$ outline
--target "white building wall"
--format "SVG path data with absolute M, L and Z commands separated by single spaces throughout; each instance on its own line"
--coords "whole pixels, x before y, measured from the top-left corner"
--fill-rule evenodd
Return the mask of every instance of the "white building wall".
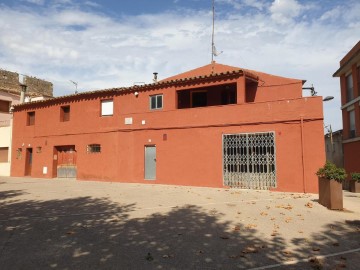
M 9 112 L 0 112 L 0 147 L 7 147 L 8 149 L 8 161 L 6 162 L 0 162 L 0 176 L 10 176 L 11 158 L 11 152 L 12 124 L 12 114 Z M 12 106 L 13 105 L 19 104 L 19 99 L 20 99 L 19 95 L 12 94 L 5 91 L 0 91 L 0 100 L 10 101 Z
M 10 164 L 11 158 L 11 142 L 12 130 L 12 126 L 10 125 L 8 126 L 0 126 L 0 147 L 8 147 L 9 150 L 8 155 L 8 162 L 0 162 L 0 176 L 10 176 L 10 172 L 11 162 Z

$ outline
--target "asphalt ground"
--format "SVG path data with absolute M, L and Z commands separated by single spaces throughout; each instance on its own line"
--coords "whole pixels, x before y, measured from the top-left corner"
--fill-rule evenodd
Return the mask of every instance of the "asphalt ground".
M 344 211 L 331 211 L 317 203 L 318 195 L 248 190 L 174 186 L 146 184 L 133 184 L 87 181 L 0 177 L 0 269 L 360 269 L 360 194 L 344 192 Z

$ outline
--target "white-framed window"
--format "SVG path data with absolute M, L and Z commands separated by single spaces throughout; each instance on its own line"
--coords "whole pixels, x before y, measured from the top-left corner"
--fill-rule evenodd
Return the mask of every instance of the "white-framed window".
M 109 100 L 101 100 L 101 116 L 112 116 L 113 114 L 113 100 L 111 99 L 107 99 Z
M 162 109 L 163 107 L 163 95 L 161 94 L 157 95 L 150 96 L 150 108 L 151 110 Z

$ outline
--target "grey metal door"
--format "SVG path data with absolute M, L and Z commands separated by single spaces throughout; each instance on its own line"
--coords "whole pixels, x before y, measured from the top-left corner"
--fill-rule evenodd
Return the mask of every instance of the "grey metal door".
M 155 180 L 156 178 L 156 146 L 145 146 L 145 179 L 148 180 Z

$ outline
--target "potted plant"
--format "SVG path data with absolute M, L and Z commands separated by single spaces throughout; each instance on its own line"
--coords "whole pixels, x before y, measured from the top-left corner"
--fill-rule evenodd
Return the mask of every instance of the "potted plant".
M 359 173 L 353 172 L 355 173 L 351 173 L 350 187 L 350 191 L 356 193 L 360 193 L 360 173 Z
M 319 203 L 324 206 L 332 210 L 343 210 L 343 202 L 342 183 L 347 176 L 345 169 L 336 167 L 336 165 L 330 162 L 326 162 L 326 164 L 321 168 L 316 173 L 318 177 L 319 185 Z

